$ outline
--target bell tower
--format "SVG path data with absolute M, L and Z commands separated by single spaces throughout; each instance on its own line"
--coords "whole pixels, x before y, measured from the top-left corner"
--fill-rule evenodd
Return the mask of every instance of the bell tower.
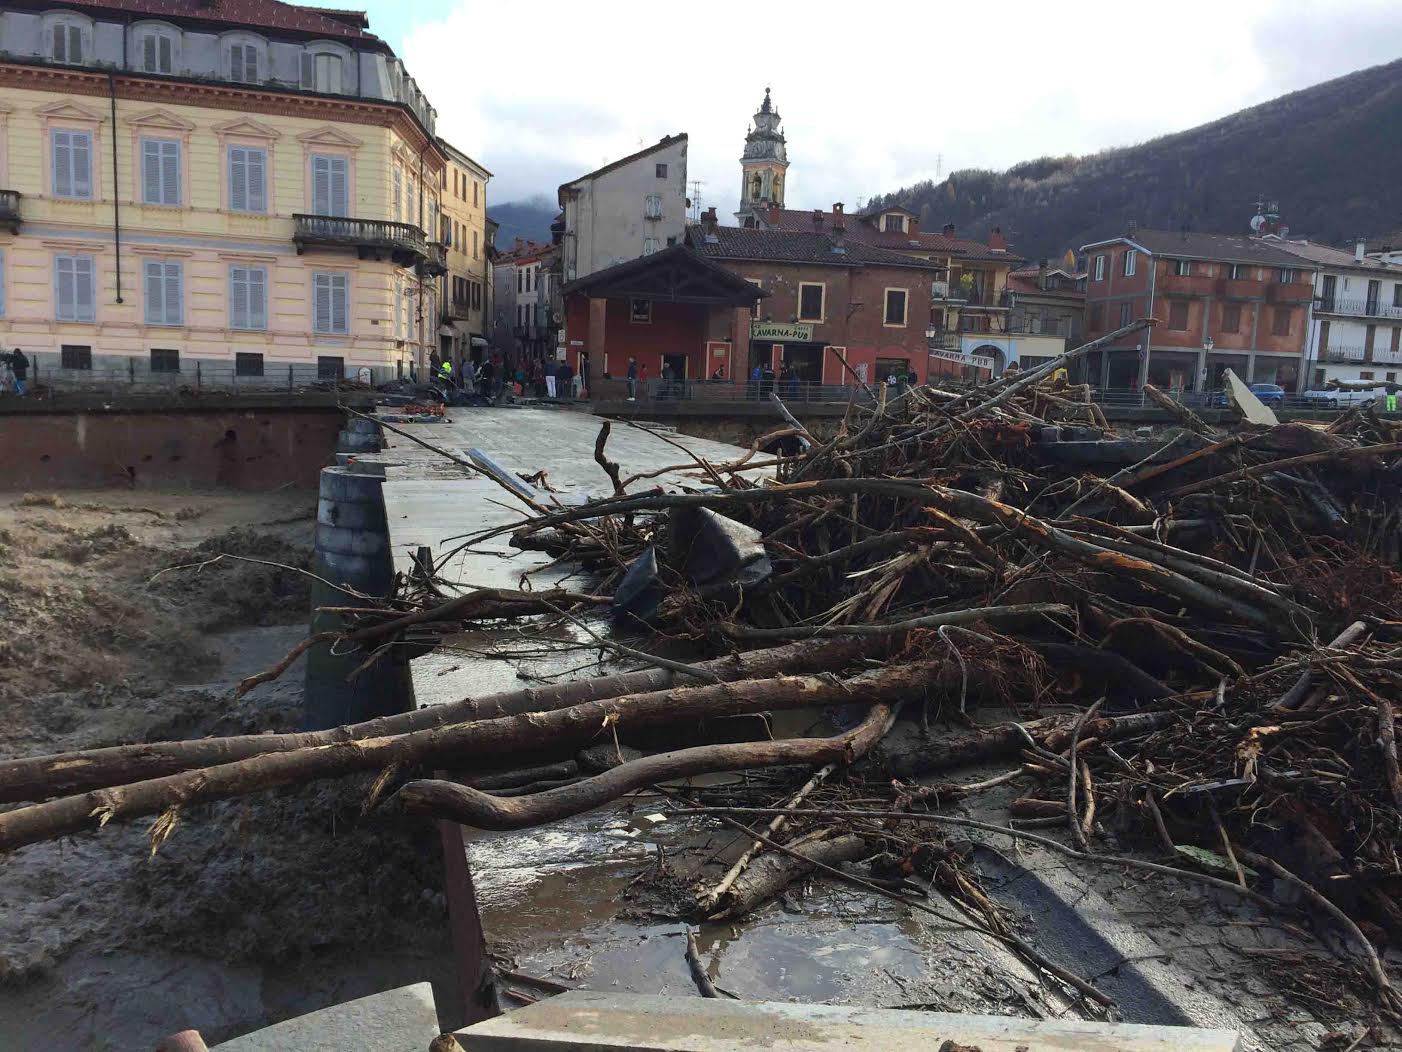
M 780 128 L 781 116 L 771 102 L 770 88 L 766 87 L 763 101 L 746 136 L 744 151 L 740 160 L 742 171 L 742 183 L 739 208 L 735 214 L 741 226 L 755 226 L 759 224 L 758 211 L 770 207 L 784 207 L 786 174 L 788 166 L 785 138 Z

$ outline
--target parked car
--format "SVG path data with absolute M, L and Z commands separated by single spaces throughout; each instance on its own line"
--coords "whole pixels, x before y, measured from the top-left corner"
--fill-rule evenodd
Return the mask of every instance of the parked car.
M 1249 390 L 1266 406 L 1275 409 L 1283 408 L 1286 392 L 1281 386 L 1267 383 L 1257 383 L 1249 385 Z M 1232 404 L 1226 389 L 1216 392 L 1213 404 L 1218 407 L 1226 407 Z
M 1313 406 L 1335 408 L 1370 402 L 1386 394 L 1388 390 L 1384 387 L 1359 390 L 1323 389 L 1307 390 L 1300 396 Z

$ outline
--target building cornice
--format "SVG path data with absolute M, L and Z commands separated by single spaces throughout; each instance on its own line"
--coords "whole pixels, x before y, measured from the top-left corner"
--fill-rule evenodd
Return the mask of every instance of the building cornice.
M 447 155 L 403 104 L 359 98 L 315 95 L 259 87 L 166 78 L 149 78 L 127 72 L 64 68 L 0 61 L 0 88 L 26 89 L 96 97 L 109 96 L 109 76 L 114 77 L 117 100 L 169 106 L 175 105 L 222 109 L 242 113 L 306 118 L 331 123 L 342 122 L 378 126 L 395 130 L 412 148 L 446 164 Z

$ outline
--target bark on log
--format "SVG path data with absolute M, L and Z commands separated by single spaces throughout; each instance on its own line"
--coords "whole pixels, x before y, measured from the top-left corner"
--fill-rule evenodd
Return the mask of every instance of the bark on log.
M 588 702 L 672 688 L 679 675 L 667 669 L 651 668 L 539 688 L 528 688 L 455 702 L 323 731 L 247 735 L 112 747 L 0 761 L 0 803 L 42 799 L 166 776 L 183 771 L 224 764 L 261 755 L 424 731 L 468 721 L 488 719 L 534 711 L 551 711 Z M 695 666 L 728 682 L 794 673 L 838 671 L 869 657 L 879 657 L 900 640 L 844 638 L 779 646 L 699 663 Z
M 861 836 L 845 835 L 830 840 L 811 842 L 795 848 L 795 853 L 804 856 L 805 862 L 785 854 L 771 853 L 758 856 L 722 897 L 721 907 L 707 919 L 715 920 L 730 919 L 743 916 L 778 894 L 794 881 L 813 872 L 815 862 L 833 866 L 862 859 L 876 851 Z
M 1016 756 L 1028 741 L 1014 723 L 985 728 L 955 736 L 884 743 L 879 753 L 866 761 L 891 777 L 906 779 L 919 775 L 977 765 L 992 759 Z M 1100 718 L 1088 721 L 1083 732 L 1083 739 L 1114 740 L 1139 734 L 1167 725 L 1176 715 L 1166 712 L 1150 712 L 1125 716 Z M 1066 747 L 1074 720 L 1066 717 L 1051 717 L 1021 725 L 1036 741 L 1055 753 Z
M 868 751 L 889 729 L 892 715 L 889 705 L 877 704 L 857 728 L 836 737 L 703 746 L 644 757 L 568 786 L 511 799 L 494 796 L 441 778 L 407 782 L 394 797 L 410 813 L 450 820 L 470 827 L 498 831 L 538 826 L 583 813 L 647 785 L 714 772 L 765 767 L 831 763 L 846 764 Z
M 550 712 L 525 714 L 387 737 L 363 739 L 290 752 L 273 753 L 132 784 L 123 784 L 0 813 L 0 852 L 123 820 L 292 783 L 388 768 L 392 764 L 499 762 L 513 755 L 530 754 L 543 740 L 560 747 L 582 745 L 615 729 L 623 731 L 666 724 L 685 724 L 709 717 L 854 702 L 895 702 L 924 690 L 942 668 L 935 664 L 887 667 L 842 681 L 834 677 L 797 676 L 673 689 L 586 703 Z

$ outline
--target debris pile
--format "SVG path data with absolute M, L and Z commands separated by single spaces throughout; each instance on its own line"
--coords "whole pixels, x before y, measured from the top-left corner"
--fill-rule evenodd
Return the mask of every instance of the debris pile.
M 688 889 L 692 918 L 733 918 L 814 871 L 911 903 L 920 878 L 967 908 L 971 926 L 1011 948 L 1093 1011 L 1114 1008 L 1097 987 L 1013 932 L 981 888 L 954 830 L 1026 838 L 1083 861 L 1192 880 L 1273 911 L 1312 911 L 1374 991 L 1381 1018 L 1402 1009 L 1378 950 L 1402 939 L 1402 800 L 1393 705 L 1402 668 L 1398 559 L 1402 538 L 1402 427 L 1359 405 L 1327 426 L 1240 424 L 1224 434 L 1176 404 L 1173 431 L 1117 437 L 1060 368 L 1094 343 L 1038 369 L 963 391 L 927 387 L 852 407 L 833 439 L 820 443 L 792 418 L 731 464 L 694 462 L 695 486 L 666 492 L 608 459 L 606 422 L 594 451 L 614 494 L 572 507 L 512 479 L 501 483 L 528 507 L 525 522 L 464 539 L 473 545 L 503 534 L 589 576 L 586 589 L 440 591 L 428 566 L 393 599 L 343 611 L 355 620 L 343 638 L 373 660 L 393 642 L 430 643 L 463 627 L 506 620 L 571 625 L 638 669 L 435 707 L 333 731 L 165 743 L 0 763 L 0 801 L 40 801 L 0 814 L 0 851 L 143 814 L 165 816 L 204 800 L 363 771 L 384 771 L 372 803 L 500 830 L 548 823 L 652 786 L 671 796 L 678 814 L 703 815 L 741 831 L 746 846 L 721 879 Z M 828 737 L 726 739 L 723 721 L 788 709 L 826 709 L 839 732 Z M 997 786 L 1016 787 L 1007 826 L 941 814 L 950 803 Z M 759 773 L 740 786 L 697 788 L 687 778 L 739 769 Z M 976 782 L 942 782 L 953 770 L 1000 761 L 1005 772 Z M 414 777 L 430 766 L 465 772 L 456 779 Z M 795 456 L 762 454 L 780 440 L 797 440 Z M 624 635 L 601 635 L 605 608 Z

